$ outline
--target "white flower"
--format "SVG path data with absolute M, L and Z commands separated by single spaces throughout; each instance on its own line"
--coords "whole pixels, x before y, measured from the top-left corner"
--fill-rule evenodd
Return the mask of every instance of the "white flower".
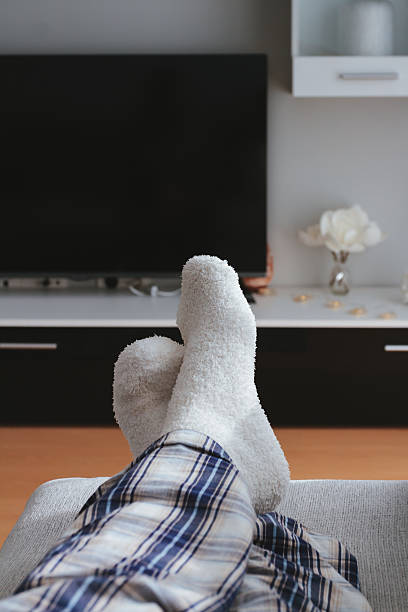
M 364 233 L 364 242 L 365 246 L 374 246 L 386 238 L 385 234 L 383 234 L 378 226 L 375 222 L 370 222 L 369 226 L 366 229 Z
M 320 232 L 320 228 L 319 224 L 307 227 L 306 230 L 298 230 L 298 236 L 301 242 L 303 242 L 307 246 L 324 246 L 324 241 L 322 237 Z
M 347 209 L 339 209 L 335 211 L 327 211 L 321 216 L 320 223 L 320 233 L 322 237 L 324 245 L 333 252 L 338 253 L 341 251 L 352 252 L 361 252 L 368 246 L 373 246 L 384 240 L 385 236 L 380 230 L 376 223 L 369 221 L 368 215 L 362 210 L 360 206 L 356 205 Z

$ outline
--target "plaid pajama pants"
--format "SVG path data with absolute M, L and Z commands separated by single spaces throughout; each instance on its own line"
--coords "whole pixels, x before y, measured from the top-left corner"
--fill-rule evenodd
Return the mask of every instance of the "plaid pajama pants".
M 219 611 L 223 610 L 259 612 L 285 610 L 367 611 L 371 609 L 359 589 L 356 559 L 334 538 L 310 533 L 296 521 L 273 512 L 257 517 L 251 504 L 247 488 L 238 471 L 228 455 L 214 440 L 203 434 L 188 430 L 177 430 L 166 435 L 153 444 L 127 468 L 104 483 L 87 502 L 77 517 L 72 528 L 25 579 L 14 595 L 0 602 L 0 612 L 35 611 L 68 611 L 72 612 L 99 611 Z

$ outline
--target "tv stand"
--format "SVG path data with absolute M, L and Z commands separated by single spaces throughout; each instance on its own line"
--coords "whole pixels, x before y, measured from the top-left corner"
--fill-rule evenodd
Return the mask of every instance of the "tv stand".
M 256 379 L 259 394 L 266 413 L 273 425 L 391 425 L 408 425 L 405 403 L 408 359 L 408 307 L 404 305 L 398 288 L 355 288 L 341 300 L 344 306 L 336 311 L 325 306 L 333 298 L 325 288 L 310 288 L 311 300 L 303 304 L 293 300 L 300 292 L 298 288 L 277 288 L 275 296 L 258 296 L 252 306 L 258 329 Z M 158 333 L 182 342 L 176 325 L 177 297 L 135 297 L 129 291 L 104 289 L 52 291 L 0 289 L 0 360 L 3 408 L 0 419 L 3 424 L 114 424 L 112 412 L 112 387 L 113 365 L 124 346 L 135 340 Z M 358 317 L 349 313 L 357 306 L 366 308 L 368 314 Z M 397 318 L 383 319 L 379 315 L 393 312 Z

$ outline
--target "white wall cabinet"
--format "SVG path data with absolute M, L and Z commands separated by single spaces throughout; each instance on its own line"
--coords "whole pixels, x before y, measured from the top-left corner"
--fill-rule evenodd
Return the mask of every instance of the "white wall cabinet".
M 357 56 L 340 54 L 341 43 L 338 32 L 339 11 L 344 3 L 348 3 L 353 0 L 292 0 L 292 92 L 295 97 L 408 97 L 408 0 L 393 0 L 395 16 L 394 54 L 385 56 Z

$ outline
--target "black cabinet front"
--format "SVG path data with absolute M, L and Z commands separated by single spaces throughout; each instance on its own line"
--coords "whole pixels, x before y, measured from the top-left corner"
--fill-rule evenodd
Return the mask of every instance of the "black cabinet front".
M 401 425 L 408 423 L 404 399 L 408 370 L 408 353 L 403 350 L 404 345 L 408 345 L 408 329 L 281 329 L 259 329 L 256 369 L 256 378 L 259 395 L 270 422 L 277 425 L 338 425 L 349 426 Z M 396 346 L 402 350 L 386 350 Z
M 138 328 L 134 329 L 110 328 L 2 328 L 0 332 L 0 362 L 2 398 L 1 424 L 74 424 L 89 425 L 114 424 L 112 401 L 113 366 L 119 354 L 124 347 L 135 340 L 156 334 L 160 334 L 181 341 L 178 330 L 174 328 L 160 329 Z
M 403 345 L 408 345 L 408 329 L 295 329 L 259 328 L 256 366 L 256 380 L 259 396 L 272 425 L 407 425 L 408 419 L 404 405 L 404 388 L 407 382 L 408 353 L 403 350 Z M 112 399 L 113 366 L 121 350 L 134 340 L 157 334 L 181 341 L 178 330 L 174 328 L 0 328 L 0 362 L 2 398 L 1 424 L 113 424 Z M 386 350 L 386 348 L 398 347 L 402 350 Z

